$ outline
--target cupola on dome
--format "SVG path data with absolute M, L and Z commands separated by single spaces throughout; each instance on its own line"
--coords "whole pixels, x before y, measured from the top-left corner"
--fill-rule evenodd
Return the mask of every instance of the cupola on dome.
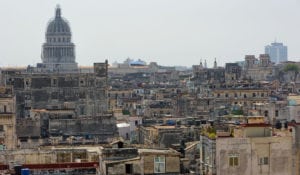
M 47 28 L 47 32 L 46 35 L 61 34 L 71 35 L 71 31 L 68 23 L 65 19 L 61 17 L 61 8 L 58 6 L 57 6 L 55 14 L 55 18 L 50 21 Z

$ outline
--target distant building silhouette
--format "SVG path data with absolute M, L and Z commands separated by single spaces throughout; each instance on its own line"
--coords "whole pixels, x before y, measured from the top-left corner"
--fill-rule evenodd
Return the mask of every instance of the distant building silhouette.
M 283 43 L 277 43 L 276 41 L 270 45 L 265 46 L 265 54 L 269 54 L 270 57 L 272 62 L 276 63 L 277 64 L 281 62 L 287 61 L 287 46 L 284 46 Z

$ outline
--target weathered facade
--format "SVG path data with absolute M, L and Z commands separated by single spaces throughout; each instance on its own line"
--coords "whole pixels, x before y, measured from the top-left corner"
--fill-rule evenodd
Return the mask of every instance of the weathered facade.
M 225 80 L 228 84 L 228 82 L 232 82 L 240 80 L 241 76 L 242 70 L 241 66 L 238 65 L 238 63 L 226 63 L 225 68 Z
M 230 105 L 231 106 L 242 106 L 245 112 L 250 109 L 255 109 L 255 105 L 258 103 L 268 103 L 269 97 L 271 93 L 271 89 L 269 88 L 258 85 L 248 85 L 244 86 L 243 85 L 239 86 L 223 87 L 220 88 L 212 89 L 211 93 L 214 98 L 214 106 L 216 110 L 222 106 Z
M 217 174 L 231 175 L 238 174 L 250 175 L 253 174 L 262 174 L 287 175 L 291 174 L 292 170 L 292 137 L 257 137 L 255 138 L 225 138 L 217 139 L 216 148 L 216 157 Z
M 278 174 L 287 175 L 294 174 L 295 168 L 294 164 L 295 160 L 294 155 L 293 157 L 295 146 L 294 148 L 293 137 L 289 130 L 282 128 L 282 130 L 276 130 L 269 125 L 264 123 L 264 117 L 248 117 L 248 122 L 240 125 L 231 125 L 227 130 L 218 128 L 209 127 L 205 130 L 200 138 L 200 164 L 201 174 L 206 175 L 216 175 L 220 174 L 224 175 L 253 174 Z
M 48 142 L 44 140 L 41 142 L 40 138 L 47 138 L 51 136 L 79 136 L 91 139 L 96 139 L 98 142 L 105 141 L 109 138 L 114 137 L 117 133 L 117 129 L 115 125 L 115 119 L 112 115 L 107 113 L 108 108 L 107 95 L 107 62 L 103 63 L 94 63 L 94 73 L 51 73 L 29 72 L 26 70 L 2 70 L 2 78 L 7 86 L 12 86 L 16 95 L 16 103 L 15 107 L 17 124 L 21 127 L 17 127 L 17 134 L 20 139 L 19 146 L 27 148 L 31 146 L 35 147 Z M 31 144 L 24 144 L 31 141 Z
M 243 72 L 243 78 L 246 79 L 253 81 L 264 81 L 273 79 L 274 73 L 273 75 L 274 66 L 270 59 L 269 55 L 265 54 L 260 54 L 259 59 L 260 60 L 256 59 L 254 55 L 246 55 L 245 58 L 245 66 Z
M 180 155 L 177 151 L 165 149 L 166 150 L 158 149 L 147 149 L 125 148 L 101 148 L 100 156 L 99 161 L 100 159 L 100 173 L 104 175 L 134 174 L 140 175 L 164 174 L 169 175 L 180 175 Z
M 0 86 L 0 150 L 9 149 L 15 149 L 16 147 L 17 140 L 16 131 L 16 119 L 15 106 L 16 100 L 13 91 L 12 87 L 6 87 Z
M 19 72 L 11 72 L 9 73 L 4 70 L 2 72 L 6 85 L 12 85 L 16 93 L 17 113 L 17 118 L 25 118 L 30 116 L 30 109 L 47 109 L 51 110 L 68 109 L 74 109 L 78 117 L 86 115 L 91 116 L 102 113 L 107 110 L 106 93 L 107 95 L 106 74 L 106 67 L 104 63 L 103 65 L 104 73 L 98 75 L 97 72 L 84 74 L 80 73 L 66 74 L 51 74 L 31 73 L 25 72 L 20 74 Z

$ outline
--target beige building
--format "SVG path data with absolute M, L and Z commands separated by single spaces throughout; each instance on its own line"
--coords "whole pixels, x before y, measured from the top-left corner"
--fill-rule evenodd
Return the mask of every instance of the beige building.
M 274 67 L 272 61 L 271 63 L 269 55 L 265 54 L 260 54 L 258 59 L 253 55 L 246 55 L 245 58 L 245 64 L 243 72 L 244 78 L 246 78 L 250 80 L 259 81 L 264 81 L 271 77 L 273 75 L 273 71 Z
M 264 117 L 253 117 L 253 121 L 250 117 L 247 124 L 228 127 L 232 129 L 225 131 L 219 131 L 216 129 L 209 129 L 211 133 L 203 134 L 200 138 L 200 167 L 202 174 L 207 175 L 270 175 L 268 174 L 277 175 L 287 175 L 294 174 L 294 167 L 295 161 L 293 157 L 293 141 L 292 136 L 288 130 L 283 130 L 281 131 L 273 129 L 270 125 L 265 124 L 259 119 Z
M 250 175 L 268 174 L 277 175 L 288 175 L 292 173 L 292 137 L 256 137 L 252 138 L 248 137 L 249 138 L 223 138 L 217 139 L 216 144 L 216 160 L 217 174 L 228 175 L 239 175 L 237 174 Z
M 214 107 L 217 108 L 221 107 L 225 105 L 229 105 L 233 106 L 238 105 L 243 107 L 244 112 L 248 112 L 246 111 L 250 109 L 255 109 L 255 104 L 260 103 L 267 103 L 269 99 L 270 98 L 268 98 L 272 90 L 264 87 L 243 87 L 239 88 L 237 87 L 231 88 L 226 87 L 228 88 L 217 88 L 212 90 L 212 94 L 215 99 L 214 100 Z
M 15 101 L 16 101 L 12 88 L 8 87 L 1 87 L 0 85 L 0 150 L 8 149 L 8 150 L 17 148 L 16 147 L 16 143 L 17 139 L 16 132 L 16 124 L 15 105 Z
M 139 129 L 139 134 L 138 139 L 139 143 L 152 147 L 156 147 L 165 148 L 169 147 L 173 144 L 179 144 L 180 142 L 183 138 L 186 133 L 188 133 L 189 128 L 185 126 L 175 127 L 177 126 L 168 126 L 154 125 L 152 126 L 140 126 Z
M 124 148 L 101 148 L 100 159 L 99 157 L 100 165 L 100 173 L 104 175 L 110 175 L 133 174 L 148 175 L 157 174 L 180 175 L 180 153 L 174 150 L 168 149 L 146 149 Z

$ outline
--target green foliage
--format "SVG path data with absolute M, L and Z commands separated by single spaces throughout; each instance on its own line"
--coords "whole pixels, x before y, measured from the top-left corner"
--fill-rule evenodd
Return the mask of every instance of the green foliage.
M 207 133 L 210 133 L 208 134 L 213 133 L 215 134 L 216 133 L 216 129 L 212 127 L 208 127 L 207 129 Z
M 232 113 L 234 115 L 243 115 L 243 110 L 233 110 Z
M 211 133 L 207 136 L 211 139 L 216 139 L 216 134 L 215 133 Z
M 125 115 L 130 115 L 130 114 L 129 110 L 122 110 L 122 114 Z
M 299 66 L 295 64 L 287 64 L 284 68 L 284 72 L 289 72 L 290 71 L 297 72 L 298 74 L 299 70 Z
M 283 71 L 286 72 L 294 72 L 294 81 L 298 80 L 297 79 L 297 78 L 299 71 L 299 66 L 295 64 L 288 64 L 284 67 Z
M 201 135 L 204 135 L 211 139 L 216 139 L 216 129 L 213 127 L 210 126 L 206 128 L 202 128 L 201 133 Z

